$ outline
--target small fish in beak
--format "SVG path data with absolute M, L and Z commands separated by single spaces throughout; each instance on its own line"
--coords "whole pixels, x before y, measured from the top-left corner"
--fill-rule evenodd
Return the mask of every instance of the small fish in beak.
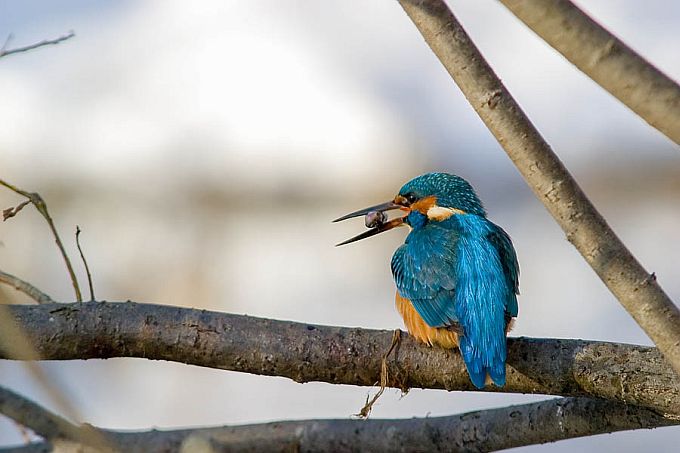
M 387 222 L 387 216 L 384 212 L 378 211 L 369 211 L 365 216 L 365 224 L 367 228 L 375 228 L 380 226 Z
M 405 217 L 399 217 L 388 221 L 385 211 L 398 209 L 409 212 L 409 208 L 403 204 L 391 201 L 353 212 L 341 217 L 332 222 L 342 221 L 354 217 L 365 216 L 365 223 L 369 230 L 336 245 L 337 246 L 348 244 L 359 240 L 367 238 L 391 229 L 397 226 L 403 225 Z

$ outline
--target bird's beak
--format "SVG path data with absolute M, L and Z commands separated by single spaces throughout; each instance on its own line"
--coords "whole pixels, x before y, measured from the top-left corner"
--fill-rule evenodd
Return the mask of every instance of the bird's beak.
M 399 217 L 383 223 L 379 223 L 371 229 L 338 244 L 336 246 L 344 245 L 373 236 L 404 224 L 405 217 Z M 409 210 L 403 205 L 391 201 L 363 209 L 351 213 L 334 220 L 332 222 L 339 222 L 351 218 L 365 215 L 374 212 L 383 212 L 396 209 Z

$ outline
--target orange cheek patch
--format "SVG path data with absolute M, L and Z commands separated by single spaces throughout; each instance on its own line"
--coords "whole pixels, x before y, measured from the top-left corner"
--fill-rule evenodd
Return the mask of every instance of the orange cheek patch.
M 427 215 L 427 213 L 432 207 L 436 206 L 436 202 L 437 200 L 436 196 L 429 196 L 421 199 L 412 204 L 411 207 L 412 210 L 416 210 L 425 215 Z

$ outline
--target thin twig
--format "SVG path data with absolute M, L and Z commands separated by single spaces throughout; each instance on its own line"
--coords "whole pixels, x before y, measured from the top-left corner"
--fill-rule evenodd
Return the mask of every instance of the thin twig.
M 10 32 L 7 36 L 3 45 L 0 49 L 0 54 L 3 54 L 6 50 L 10 43 L 14 37 L 15 36 L 11 33 Z
M 89 268 L 88 264 L 86 260 L 80 244 L 79 237 L 81 231 L 78 225 L 76 227 L 76 243 L 83 263 L 86 271 L 89 289 L 90 295 L 90 301 L 94 301 L 95 299 L 91 274 Z
M 630 252 L 605 221 L 493 71 L 443 0 L 400 0 L 401 5 L 480 117 L 505 150 L 536 195 L 543 203 L 565 232 L 568 238 L 619 301 L 657 346 L 676 372 L 680 373 L 680 311 L 663 290 Z
M 8 183 L 0 178 L 0 185 L 2 185 L 16 193 L 25 197 L 35 206 L 38 211 L 46 220 L 55 239 L 57 245 L 63 258 L 69 274 L 76 297 L 76 301 L 82 301 L 82 296 L 75 272 L 58 233 L 51 217 L 48 211 L 46 203 L 38 193 L 25 191 L 20 189 L 13 185 Z
M 51 297 L 31 284 L 13 275 L 0 271 L 0 282 L 11 286 L 35 300 L 39 304 L 52 303 L 56 302 Z
M 368 395 L 364 405 L 356 416 L 360 418 L 368 418 L 374 405 L 384 392 L 389 384 L 389 376 L 387 362 L 388 357 L 399 343 L 401 339 L 401 330 L 398 329 L 394 331 L 391 345 L 388 351 L 383 356 L 381 360 L 380 387 L 379 391 L 369 400 Z
M 680 145 L 680 86 L 670 78 L 568 0 L 499 0 L 503 4 L 539 36 L 559 52 L 579 69 L 650 124 L 676 143 Z
M 77 360 L 128 357 L 173 361 L 193 365 L 262 375 L 286 377 L 299 382 L 313 381 L 352 385 L 371 386 L 380 381 L 385 346 L 393 337 L 392 331 L 314 325 L 170 306 L 134 303 L 87 302 L 79 304 L 7 305 L 14 322 L 22 327 L 44 360 Z M 504 387 L 488 386 L 483 391 L 596 397 L 651 408 L 660 413 L 680 415 L 680 379 L 656 348 L 584 340 L 508 338 L 507 381 Z M 420 345 L 410 336 L 404 335 L 400 341 L 398 360 L 389 360 L 389 387 L 402 389 L 419 388 L 477 391 L 470 381 L 463 361 L 458 351 Z M 24 360 L 29 357 L 4 355 L 0 351 L 0 358 Z
M 13 49 L 7 49 L 8 44 L 13 37 L 12 33 L 9 35 L 0 51 L 0 58 L 13 54 L 29 51 L 41 47 L 51 45 L 55 45 L 65 41 L 74 37 L 75 35 L 74 31 L 69 31 L 68 33 L 57 38 L 48 40 L 43 40 L 37 43 L 22 47 L 18 47 Z
M 0 387 L 0 412 L 28 427 L 48 441 L 37 445 L 55 444 L 60 440 L 80 441 L 86 444 L 102 439 L 118 450 L 128 452 L 165 451 L 193 451 L 190 446 L 211 445 L 206 451 L 308 451 L 331 452 L 366 451 L 381 452 L 404 451 L 489 451 L 632 429 L 646 429 L 680 424 L 679 420 L 660 416 L 652 411 L 623 404 L 585 398 L 564 398 L 442 417 L 399 419 L 349 420 L 345 419 L 289 421 L 249 425 L 139 432 L 118 432 L 85 425 L 79 427 L 14 392 Z

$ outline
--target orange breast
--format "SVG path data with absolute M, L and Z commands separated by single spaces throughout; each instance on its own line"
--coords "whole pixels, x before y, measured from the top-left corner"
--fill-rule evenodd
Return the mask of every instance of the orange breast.
M 451 348 L 458 347 L 458 335 L 453 331 L 443 328 L 434 328 L 429 326 L 417 312 L 410 301 L 404 298 L 397 292 L 396 295 L 396 306 L 404 321 L 407 331 L 418 340 L 431 345 L 438 345 L 445 348 Z

